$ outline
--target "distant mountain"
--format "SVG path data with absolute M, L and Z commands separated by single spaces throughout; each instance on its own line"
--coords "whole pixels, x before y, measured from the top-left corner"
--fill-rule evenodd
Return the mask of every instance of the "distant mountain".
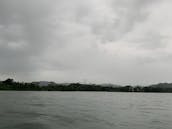
M 121 87 L 121 85 L 114 84 L 108 83 L 103 83 L 105 84 L 100 84 L 100 86 L 105 87 Z
M 40 81 L 36 82 L 32 82 L 32 84 L 35 84 L 39 86 L 43 86 L 56 85 L 56 83 L 54 82 L 43 81 Z
M 150 87 L 155 88 L 172 88 L 172 83 L 160 83 L 158 84 L 150 85 Z

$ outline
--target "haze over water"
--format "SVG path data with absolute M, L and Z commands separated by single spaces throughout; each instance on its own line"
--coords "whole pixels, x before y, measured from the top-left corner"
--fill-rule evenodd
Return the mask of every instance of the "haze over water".
M 18 92 L 0 91 L 0 129 L 172 129 L 172 94 L 163 93 L 159 94 L 155 93 L 128 93 L 106 92 L 31 92 Z

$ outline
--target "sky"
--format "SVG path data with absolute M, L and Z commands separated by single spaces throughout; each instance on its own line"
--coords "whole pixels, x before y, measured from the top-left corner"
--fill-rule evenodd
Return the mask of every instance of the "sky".
M 143 85 L 161 82 L 172 82 L 172 10 L 172 0 L 88 0 L 84 1 L 78 0 L 7 0 L 0 0 L 0 80 L 2 80 L 9 77 L 19 81 L 53 81 L 61 83 L 64 82 L 101 83 L 111 83 L 124 85 L 128 84 L 137 85 L 135 84 Z

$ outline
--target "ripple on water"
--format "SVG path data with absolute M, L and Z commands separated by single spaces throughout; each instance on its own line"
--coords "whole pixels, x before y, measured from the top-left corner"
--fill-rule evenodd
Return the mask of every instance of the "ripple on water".
M 20 123 L 22 124 L 18 124 L 11 127 L 6 127 L 6 129 L 51 129 L 48 125 L 41 123 Z
M 23 112 L 21 111 L 6 111 L 5 114 L 9 116 L 14 116 L 18 117 L 16 116 L 20 117 L 24 116 L 22 117 L 32 118 L 36 118 L 42 116 L 48 116 L 46 114 L 35 112 L 30 112 L 26 111 L 28 112 L 24 111 Z

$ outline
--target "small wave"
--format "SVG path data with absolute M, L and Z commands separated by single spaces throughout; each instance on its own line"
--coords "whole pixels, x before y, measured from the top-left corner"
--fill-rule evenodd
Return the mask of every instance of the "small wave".
M 15 125 L 12 127 L 6 127 L 6 129 L 51 129 L 48 125 L 40 123 L 23 123 Z

